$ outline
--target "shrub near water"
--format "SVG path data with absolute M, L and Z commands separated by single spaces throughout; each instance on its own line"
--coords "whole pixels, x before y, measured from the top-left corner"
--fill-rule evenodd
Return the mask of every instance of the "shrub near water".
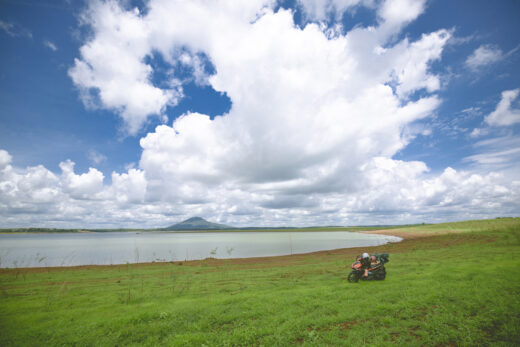
M 305 345 L 451 345 L 519 345 L 520 337 L 520 272 L 519 267 L 520 219 L 505 219 L 494 221 L 473 222 L 473 227 L 455 223 L 443 226 L 464 229 L 463 233 L 433 236 L 372 248 L 370 252 L 385 251 L 391 253 L 387 280 L 350 284 L 346 280 L 350 264 L 360 249 L 341 250 L 304 255 L 248 260 L 211 260 L 182 263 L 152 264 L 55 269 L 0 270 L 0 345 L 158 345 Z M 444 229 L 438 226 L 422 226 L 433 231 Z

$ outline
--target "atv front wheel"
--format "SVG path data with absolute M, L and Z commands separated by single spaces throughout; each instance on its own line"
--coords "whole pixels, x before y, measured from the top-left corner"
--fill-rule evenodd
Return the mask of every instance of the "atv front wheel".
M 349 282 L 354 283 L 358 282 L 359 278 L 358 274 L 354 271 L 352 271 L 348 276 L 348 280 Z

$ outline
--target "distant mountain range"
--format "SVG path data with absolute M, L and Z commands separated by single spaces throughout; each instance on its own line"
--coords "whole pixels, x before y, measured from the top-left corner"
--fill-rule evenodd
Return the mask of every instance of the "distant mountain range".
M 331 226 L 333 225 L 325 226 L 299 227 L 289 227 L 285 226 L 279 227 L 235 227 L 227 225 L 215 223 L 210 222 L 200 217 L 192 217 L 188 219 L 176 224 L 171 225 L 165 228 L 159 230 L 172 231 L 180 231 L 213 230 L 279 230 L 302 229 L 325 228 L 331 228 L 335 227 L 340 228 L 346 228 L 343 226 Z
M 63 229 L 36 227 L 20 228 L 0 228 L 0 233 L 18 232 L 19 233 L 32 233 L 39 232 L 46 233 L 69 232 L 116 232 L 133 231 L 137 232 L 148 231 L 188 231 L 221 230 L 232 230 L 237 231 L 248 230 L 253 231 L 257 230 L 261 231 L 268 230 L 275 231 L 298 230 L 304 230 L 311 231 L 315 230 L 332 229 L 353 231 L 371 229 L 378 229 L 383 227 L 388 228 L 408 226 L 411 225 L 394 225 L 352 226 L 335 226 L 331 225 L 323 226 L 299 227 L 284 226 L 274 227 L 235 227 L 227 225 L 210 222 L 200 217 L 193 217 L 179 223 L 163 228 L 144 229 L 142 228 L 125 228 L 103 229 Z
M 231 229 L 235 229 L 235 228 L 227 225 L 209 222 L 204 219 L 200 217 L 193 217 L 186 220 L 168 227 L 164 228 L 164 230 L 216 230 Z

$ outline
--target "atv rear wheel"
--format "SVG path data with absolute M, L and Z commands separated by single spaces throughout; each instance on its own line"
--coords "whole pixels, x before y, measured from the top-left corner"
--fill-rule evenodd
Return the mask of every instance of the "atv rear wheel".
M 384 280 L 386 276 L 386 273 L 381 273 L 383 274 L 378 274 L 375 278 L 375 279 L 380 280 Z

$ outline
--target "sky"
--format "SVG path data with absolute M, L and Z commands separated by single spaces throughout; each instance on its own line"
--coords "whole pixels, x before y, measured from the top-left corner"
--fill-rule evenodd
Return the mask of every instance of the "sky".
M 62 0 L 0 0 L 0 227 L 113 228 L 153 228 L 166 226 L 194 216 L 234 226 L 290 226 L 408 224 L 520 216 L 520 1 L 367 0 L 258 0 L 240 1 L 210 0 L 88 1 Z

